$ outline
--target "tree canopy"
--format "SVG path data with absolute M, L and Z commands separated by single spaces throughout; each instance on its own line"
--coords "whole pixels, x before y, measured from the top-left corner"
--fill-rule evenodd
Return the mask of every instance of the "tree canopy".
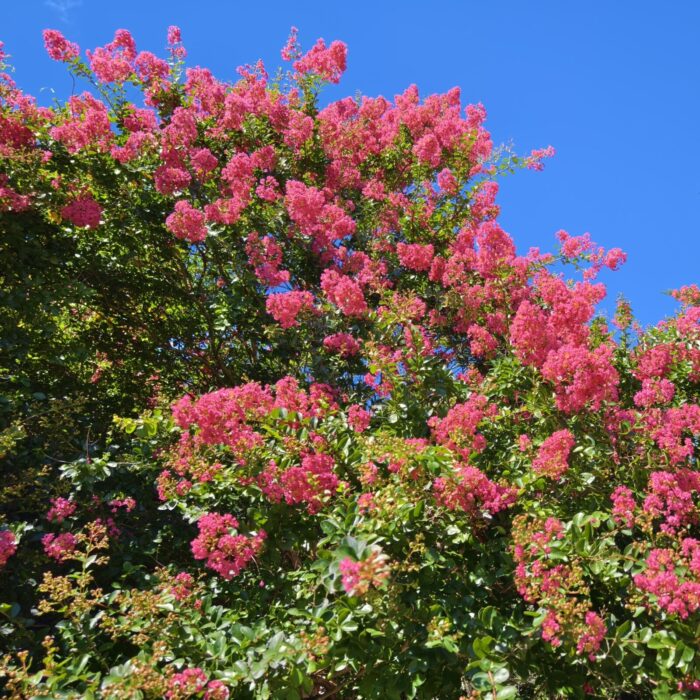
M 556 252 L 520 251 L 498 222 L 498 178 L 520 168 L 541 169 L 552 147 L 519 156 L 492 144 L 483 105 L 463 105 L 459 89 L 422 98 L 414 85 L 397 96 L 320 101 L 323 84 L 339 82 L 346 67 L 346 45 L 321 41 L 303 53 L 294 29 L 281 55 L 287 67 L 270 76 L 261 62 L 240 68 L 238 80 L 225 83 L 203 67 L 188 67 L 179 28 L 169 27 L 165 59 L 140 50 L 126 29 L 82 58 L 79 48 L 55 29 L 44 32 L 46 48 L 85 88 L 51 107 L 40 106 L 4 73 L 0 77 L 0 446 L 4 476 L 0 494 L 0 688 L 15 698 L 554 698 L 680 698 L 700 696 L 700 551 L 698 441 L 700 434 L 700 288 L 677 289 L 678 313 L 651 328 L 640 329 L 623 298 L 609 321 L 597 310 L 607 291 L 597 275 L 625 263 L 625 253 L 560 230 Z

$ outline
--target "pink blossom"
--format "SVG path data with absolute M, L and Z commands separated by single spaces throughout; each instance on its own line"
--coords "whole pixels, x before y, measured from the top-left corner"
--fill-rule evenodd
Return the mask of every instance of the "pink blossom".
M 358 496 L 357 503 L 359 512 L 364 514 L 371 511 L 376 509 L 377 506 L 375 500 L 374 494 L 365 492 Z
M 630 528 L 634 526 L 636 504 L 632 490 L 622 484 L 615 489 L 611 495 L 611 500 L 613 504 L 612 512 L 614 520 L 619 524 L 624 524 L 625 527 Z
M 324 192 L 299 181 L 289 180 L 286 185 L 285 203 L 291 220 L 297 225 L 302 233 L 312 237 L 315 251 L 319 251 L 335 242 L 353 234 L 356 226 L 355 221 L 339 206 L 327 202 Z
M 476 268 L 484 277 L 489 278 L 498 275 L 500 270 L 512 263 L 515 257 L 515 246 L 511 237 L 493 220 L 488 220 L 480 224 L 476 233 L 476 241 L 478 248 L 476 263 Z
M 428 165 L 434 168 L 438 167 L 441 161 L 442 155 L 442 148 L 436 136 L 432 133 L 428 133 L 420 138 L 413 147 L 413 152 L 421 163 Z
M 666 378 L 658 379 L 645 378 L 642 383 L 642 389 L 633 396 L 635 405 L 647 408 L 656 405 L 661 405 L 669 403 L 673 399 L 675 392 L 675 385 Z
M 178 26 L 170 25 L 167 31 L 167 43 L 170 45 L 181 43 L 182 39 L 181 34 L 181 30 Z
M 195 208 L 186 200 L 178 200 L 175 205 L 174 211 L 166 218 L 166 228 L 174 234 L 176 238 L 185 240 L 192 244 L 199 243 L 205 240 L 207 235 L 207 229 L 205 223 L 205 216 L 203 212 Z
M 599 649 L 607 631 L 605 623 L 597 613 L 592 611 L 588 611 L 585 616 L 585 621 L 586 629 L 580 637 L 577 643 L 577 653 L 581 654 L 587 653 L 590 661 L 595 661 L 595 654 Z
M 223 681 L 217 680 L 212 680 L 207 684 L 204 696 L 204 700 L 227 700 L 230 696 L 230 691 Z
M 173 405 L 173 419 L 183 431 L 195 426 L 198 428 L 197 441 L 204 444 L 215 445 L 227 445 L 236 452 L 243 452 L 261 444 L 262 437 L 251 424 L 265 417 L 273 408 L 274 400 L 269 389 L 254 382 L 232 388 L 227 388 L 204 394 L 193 402 L 189 396 L 185 396 Z
M 441 419 L 436 416 L 428 420 L 436 442 L 461 453 L 467 459 L 471 451 L 481 451 L 486 445 L 484 437 L 476 431 L 483 418 L 494 415 L 495 406 L 490 406 L 485 396 L 474 394 L 466 402 L 458 404 L 451 408 L 445 417 Z
M 179 673 L 175 673 L 170 679 L 168 683 L 168 690 L 164 696 L 169 700 L 178 700 L 191 697 L 202 692 L 207 684 L 207 676 L 201 668 L 196 667 L 194 668 L 188 668 Z
M 309 513 L 314 514 L 320 511 L 327 499 L 335 493 L 340 482 L 334 471 L 335 462 L 330 455 L 313 453 L 303 455 L 300 466 L 293 466 L 281 472 L 273 462 L 261 474 L 258 479 L 258 483 L 262 491 L 271 501 L 278 502 L 282 500 L 291 505 L 305 503 Z
M 314 298 L 312 292 L 295 290 L 293 291 L 270 294 L 266 300 L 266 310 L 280 325 L 284 330 L 299 325 L 298 316 L 303 311 L 314 310 Z
M 85 91 L 81 96 L 73 96 L 68 100 L 69 116 L 62 122 L 50 129 L 51 136 L 63 144 L 71 154 L 92 147 L 99 151 L 107 151 L 114 138 L 106 105 Z
M 348 423 L 356 433 L 360 433 L 364 432 L 369 427 L 372 417 L 370 412 L 358 405 L 351 405 L 348 410 Z
M 429 271 L 432 265 L 434 254 L 434 248 L 432 244 L 405 244 L 401 242 L 397 244 L 397 254 L 402 265 L 407 268 L 416 271 Z
M 475 357 L 489 358 L 493 357 L 498 347 L 498 340 L 485 328 L 477 324 L 471 324 L 467 329 L 467 334 L 470 341 L 470 351 Z
M 634 583 L 640 590 L 653 596 L 651 604 L 670 615 L 677 616 L 682 619 L 686 619 L 700 608 L 700 583 L 698 579 L 698 571 L 689 567 L 690 562 L 700 551 L 700 543 L 694 540 L 685 540 L 688 544 L 681 553 L 668 549 L 652 549 L 647 558 L 645 571 L 634 576 Z M 689 573 L 681 574 L 684 569 Z
M 203 178 L 214 170 L 218 164 L 218 160 L 208 148 L 196 148 L 190 152 L 189 156 L 191 165 L 197 174 L 199 178 Z
M 69 41 L 64 37 L 62 33 L 56 30 L 47 29 L 43 31 L 44 45 L 50 57 L 54 60 L 64 62 L 70 62 L 79 55 L 79 48 L 77 44 Z
M 635 377 L 641 380 L 650 379 L 658 379 L 666 376 L 673 362 L 673 349 L 671 345 L 662 343 L 636 353 L 637 367 L 634 372 Z
M 303 231 L 308 233 L 318 223 L 325 205 L 325 196 L 320 190 L 310 187 L 299 181 L 289 180 L 286 185 L 286 193 L 285 202 L 291 219 L 300 226 Z
M 330 351 L 338 353 L 342 357 L 350 357 L 359 353 L 360 349 L 360 344 L 353 336 L 347 333 L 337 333 L 324 338 L 323 345 Z
M 390 574 L 390 569 L 387 563 L 387 556 L 377 548 L 367 555 L 364 560 L 356 561 L 348 557 L 344 558 L 339 564 L 339 570 L 343 587 L 349 596 L 361 596 L 366 594 L 370 588 L 379 588 L 384 585 Z
M 700 289 L 697 284 L 685 285 L 679 289 L 670 291 L 672 297 L 684 304 L 694 306 L 700 305 Z
M 143 82 L 158 87 L 162 87 L 169 76 L 170 72 L 170 67 L 167 62 L 148 51 L 142 51 L 136 57 L 134 61 L 134 70 L 139 79 Z
M 327 48 L 323 39 L 319 39 L 310 51 L 293 63 L 294 69 L 301 75 L 314 74 L 331 83 L 338 83 L 347 65 L 347 46 L 343 42 L 333 41 Z M 288 55 L 292 56 L 290 51 Z
M 194 583 L 194 578 L 188 572 L 179 572 L 174 579 L 175 585 L 170 590 L 170 591 L 177 601 L 183 601 L 188 599 L 192 593 L 192 587 Z
M 131 497 L 125 497 L 127 498 L 113 499 L 109 501 L 109 506 L 113 513 L 117 512 L 119 508 L 122 508 L 128 513 L 132 512 L 136 506 L 136 501 Z
M 561 631 L 561 625 L 560 625 L 556 614 L 550 610 L 547 613 L 542 625 L 542 639 L 550 643 L 553 647 L 557 647 L 561 645 L 562 641 L 559 635 Z
M 458 182 L 451 170 L 447 168 L 445 168 L 438 173 L 437 178 L 438 185 L 442 191 L 449 195 L 454 195 L 458 193 Z
M 0 568 L 5 566 L 9 558 L 16 552 L 17 546 L 17 542 L 13 532 L 9 530 L 0 530 Z
M 62 562 L 69 558 L 74 551 L 77 544 L 77 538 L 71 533 L 64 533 L 56 535 L 50 533 L 42 536 L 42 543 L 46 554 L 59 562 Z
M 91 196 L 84 196 L 70 202 L 61 209 L 61 215 L 63 219 L 77 226 L 93 229 L 99 226 L 103 209 Z
M 492 515 L 510 507 L 515 503 L 517 495 L 517 489 L 497 484 L 490 480 L 485 474 L 475 467 L 463 464 L 455 469 L 454 477 L 438 477 L 433 483 L 436 501 L 451 510 L 461 510 L 467 513 L 477 515 L 484 512 Z
M 174 167 L 167 164 L 163 164 L 154 170 L 154 179 L 156 190 L 162 194 L 172 194 L 176 192 L 183 191 L 188 187 L 192 179 L 190 173 L 182 167 Z
M 29 208 L 31 201 L 29 195 L 21 195 L 11 188 L 7 186 L 8 180 L 6 175 L 0 173 L 0 212 L 4 211 L 19 212 L 24 211 Z
M 261 530 L 255 536 L 247 536 L 233 533 L 238 529 L 238 521 L 230 514 L 221 515 L 214 513 L 207 513 L 197 521 L 199 535 L 191 544 L 192 551 L 195 559 L 206 560 L 206 566 L 228 580 L 238 575 L 261 550 L 267 534 Z
M 683 404 L 682 406 L 670 408 L 661 412 L 650 412 L 647 418 L 650 432 L 660 449 L 664 450 L 672 464 L 680 464 L 693 455 L 694 447 L 690 435 L 700 435 L 700 407 L 696 404 Z
M 271 235 L 261 238 L 255 231 L 248 236 L 246 243 L 246 250 L 249 260 L 249 264 L 253 266 L 256 277 L 264 284 L 271 287 L 275 287 L 289 281 L 290 274 L 287 270 L 280 269 L 283 259 L 283 250 Z
M 352 317 L 359 317 L 364 315 L 368 311 L 368 307 L 361 288 L 358 283 L 346 276 L 342 275 L 331 269 L 325 269 L 321 277 L 321 287 L 326 294 L 327 298 L 341 310 L 344 315 Z
M 115 32 L 114 40 L 103 47 L 96 48 L 93 52 L 87 52 L 91 68 L 98 80 L 105 83 L 115 82 L 120 83 L 128 79 L 132 73 L 132 64 L 136 56 L 136 47 L 132 35 L 126 30 L 120 29 Z
M 522 452 L 526 452 L 531 446 L 532 442 L 530 437 L 525 434 L 521 434 L 518 439 L 518 449 Z
M 530 156 L 526 158 L 524 162 L 529 169 L 540 171 L 544 169 L 544 166 L 541 160 L 554 156 L 556 152 L 552 145 L 545 148 L 532 150 Z
M 662 471 L 652 472 L 649 478 L 648 492 L 643 505 L 643 510 L 656 518 L 664 518 L 660 530 L 673 534 L 680 528 L 698 522 L 698 515 L 693 496 L 700 492 L 700 473 L 689 470 L 680 470 L 674 474 Z
M 615 402 L 618 397 L 619 375 L 612 363 L 613 349 L 608 345 L 602 345 L 591 351 L 584 347 L 567 344 L 555 351 L 550 352 L 542 368 L 542 376 L 554 384 L 557 407 L 567 413 L 579 412 L 587 406 L 593 410 L 598 410 L 604 402 Z
M 298 28 L 292 25 L 287 42 L 281 51 L 281 56 L 284 61 L 290 61 L 298 58 L 301 54 L 298 44 Z
M 48 521 L 60 523 L 65 519 L 72 516 L 77 508 L 77 504 L 73 501 L 62 497 L 56 497 L 51 500 L 52 506 L 47 513 L 46 517 Z
M 606 253 L 603 264 L 611 270 L 616 271 L 623 264 L 627 261 L 627 254 L 619 248 L 612 248 Z
M 576 258 L 590 252 L 594 245 L 590 238 L 590 234 L 586 233 L 581 236 L 574 237 L 569 235 L 566 231 L 560 230 L 556 235 L 561 244 L 561 251 L 564 256 L 570 258 Z
M 575 438 L 567 428 L 554 433 L 545 440 L 538 450 L 537 457 L 533 460 L 532 467 L 535 472 L 549 477 L 555 480 L 558 480 L 565 474 L 569 467 L 568 460 L 570 453 L 575 444 Z
M 343 587 L 349 595 L 359 586 L 361 579 L 361 567 L 359 562 L 346 557 L 339 563 L 339 570 L 341 574 Z

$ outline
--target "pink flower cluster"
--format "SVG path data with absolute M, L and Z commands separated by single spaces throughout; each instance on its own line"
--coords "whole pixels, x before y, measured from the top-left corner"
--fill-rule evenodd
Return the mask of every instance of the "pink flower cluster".
M 290 180 L 286 183 L 285 202 L 290 219 L 298 226 L 301 233 L 311 237 L 314 251 L 320 252 L 337 242 L 355 233 L 356 223 L 341 207 L 334 203 L 327 201 L 327 192 L 294 180 Z
M 503 486 L 490 481 L 486 475 L 474 466 L 463 465 L 456 468 L 454 476 L 437 478 L 433 483 L 433 489 L 437 503 L 446 507 L 451 510 L 459 509 L 471 514 L 477 515 L 484 512 L 492 515 L 513 505 L 517 497 L 517 488 L 509 486 Z
M 64 62 L 70 62 L 79 55 L 79 48 L 77 44 L 69 41 L 64 37 L 62 33 L 56 30 L 47 29 L 43 31 L 44 45 L 50 57 L 54 60 Z
M 294 62 L 293 66 L 299 75 L 314 74 L 331 83 L 338 83 L 347 66 L 347 46 L 343 42 L 333 41 L 327 48 L 323 39 L 319 39 L 309 52 Z
M 121 83 L 129 79 L 133 72 L 132 64 L 137 55 L 135 41 L 128 30 L 120 29 L 115 32 L 113 41 L 92 51 L 87 51 L 87 55 L 90 61 L 90 66 L 95 75 L 102 83 Z
M 457 404 L 451 408 L 445 417 L 441 419 L 436 416 L 429 420 L 435 441 L 459 453 L 467 459 L 472 451 L 479 452 L 486 446 L 486 441 L 483 435 L 477 432 L 477 428 L 484 418 L 493 416 L 497 410 L 496 406 L 490 405 L 486 397 L 475 393 L 465 403 Z
M 330 269 L 326 269 L 323 273 L 321 279 L 321 287 L 325 293 L 330 302 L 336 305 L 344 315 L 351 317 L 361 317 L 365 315 L 368 308 L 362 289 L 358 283 L 345 275 L 340 274 L 334 270 Z
M 336 333 L 325 338 L 323 342 L 324 347 L 330 351 L 334 352 L 345 358 L 353 356 L 359 353 L 360 349 L 360 344 L 353 336 L 347 333 Z
M 348 423 L 353 430 L 358 433 L 364 432 L 370 425 L 372 415 L 369 411 L 358 405 L 351 405 L 348 409 L 347 415 L 348 419 Z
M 530 169 L 540 171 L 544 169 L 544 165 L 542 162 L 545 158 L 549 158 L 554 156 L 556 152 L 554 148 L 550 145 L 545 148 L 532 150 L 530 155 L 525 160 L 526 166 Z
M 116 513 L 121 507 L 128 513 L 132 512 L 136 506 L 136 502 L 134 498 L 130 497 L 123 498 L 113 499 L 109 501 L 109 506 L 112 513 Z
M 178 457 L 175 467 L 177 472 L 182 475 L 190 469 L 198 481 L 211 479 L 211 468 L 204 470 L 196 468 L 197 459 L 192 453 L 195 447 L 201 445 L 227 445 L 240 462 L 245 464 L 247 452 L 262 444 L 263 436 L 257 429 L 274 408 L 282 408 L 290 412 L 290 421 L 295 422 L 301 417 L 323 417 L 339 409 L 332 391 L 327 385 L 316 383 L 310 385 L 307 391 L 301 388 L 298 381 L 292 377 L 284 377 L 272 387 L 264 387 L 255 382 L 204 394 L 194 401 L 187 395 L 172 406 L 173 417 L 177 425 L 184 431 L 178 447 Z M 162 475 L 162 493 L 170 492 L 170 472 Z M 187 490 L 192 484 L 183 482 L 181 487 Z
M 47 513 L 46 517 L 48 521 L 60 523 L 65 519 L 72 516 L 77 508 L 77 504 L 72 500 L 60 497 L 56 497 L 51 500 L 52 506 Z
M 227 580 L 237 576 L 261 550 L 267 534 L 262 530 L 253 536 L 247 536 L 233 533 L 237 530 L 239 525 L 237 519 L 229 514 L 221 515 L 214 513 L 207 513 L 197 521 L 199 535 L 191 544 L 192 551 L 195 559 L 205 560 L 205 565 Z
M 4 567 L 11 556 L 16 552 L 17 546 L 17 542 L 13 532 L 9 530 L 0 530 L 0 568 Z
M 551 516 L 543 523 L 536 523 L 527 527 L 520 527 L 518 521 L 514 534 L 515 543 L 513 551 L 516 564 L 515 581 L 519 594 L 528 602 L 534 603 L 548 594 L 558 592 L 559 588 L 557 578 L 564 573 L 563 566 L 544 560 L 541 555 L 550 553 L 555 542 L 564 538 L 563 525 L 561 521 Z
M 4 174 L 0 174 L 0 212 L 6 211 L 15 212 L 19 212 L 24 211 L 29 208 L 31 200 L 28 195 L 21 195 L 7 185 L 9 178 Z
M 72 201 L 61 209 L 61 215 L 63 219 L 77 226 L 92 229 L 99 226 L 103 210 L 101 206 L 91 197 L 87 196 L 83 196 Z
M 174 596 L 176 600 L 181 601 L 187 600 L 192 594 L 192 587 L 194 583 L 194 579 L 191 574 L 185 572 L 181 572 L 174 577 L 174 586 L 170 589 L 170 593 Z
M 647 416 L 647 423 L 651 434 L 660 449 L 664 451 L 672 465 L 680 465 L 695 454 L 692 437 L 700 434 L 700 405 L 687 403 L 678 407 L 670 408 L 661 412 L 650 412 Z
M 647 558 L 645 571 L 634 576 L 634 583 L 642 591 L 653 597 L 650 603 L 666 613 L 685 619 L 700 608 L 700 542 L 691 538 L 682 540 L 680 552 L 670 549 L 652 549 Z
M 98 151 L 107 151 L 114 138 L 106 105 L 85 91 L 81 96 L 72 96 L 68 101 L 69 113 L 62 122 L 51 128 L 51 136 L 63 144 L 70 153 L 74 153 L 92 148 Z
M 77 543 L 76 537 L 71 533 L 64 533 L 57 535 L 49 533 L 42 537 L 42 544 L 47 555 L 59 562 L 63 562 L 67 560 L 75 550 Z
M 185 240 L 193 244 L 200 243 L 206 239 L 207 235 L 207 229 L 205 223 L 205 214 L 201 211 L 192 206 L 190 202 L 186 200 L 180 200 L 176 202 L 174 210 L 166 219 L 166 228 L 169 230 L 179 239 Z
M 671 295 L 676 299 L 686 305 L 696 306 L 700 306 L 700 289 L 697 284 L 685 285 L 679 289 L 671 291 Z
M 699 522 L 698 509 L 695 503 L 695 498 L 700 495 L 700 473 L 687 469 L 673 473 L 661 471 L 652 472 L 649 478 L 648 493 L 643 504 L 643 509 L 653 517 L 664 519 L 659 528 L 664 532 L 673 534 L 681 528 Z
M 587 407 L 593 410 L 599 410 L 604 402 L 616 402 L 618 395 L 619 375 L 612 363 L 613 349 L 608 345 L 601 345 L 594 350 L 589 350 L 584 347 L 568 344 L 550 353 L 542 368 L 543 377 L 553 383 L 555 387 L 556 402 L 559 409 L 567 413 L 579 412 Z
M 554 433 L 546 439 L 539 448 L 537 455 L 533 461 L 532 466 L 533 470 L 538 474 L 544 475 L 554 480 L 559 480 L 565 474 L 569 467 L 568 459 L 571 451 L 575 444 L 575 439 L 572 433 L 568 429 L 563 429 Z
M 562 629 L 559 619 L 555 612 L 551 610 L 548 610 L 542 623 L 541 630 L 542 639 L 550 643 L 552 647 L 557 647 L 562 645 L 562 640 L 560 636 Z
M 642 389 L 634 395 L 634 403 L 639 407 L 644 408 L 648 408 L 655 405 L 662 405 L 671 402 L 675 394 L 675 385 L 669 379 L 657 379 L 645 378 L 642 383 Z
M 288 271 L 280 269 L 283 257 L 282 249 L 271 235 L 262 238 L 254 232 L 248 236 L 246 243 L 246 251 L 249 257 L 249 261 L 254 270 L 256 277 L 264 284 L 271 287 L 276 287 L 289 281 L 290 276 Z
M 202 443 L 214 445 L 218 444 L 227 445 L 236 451 L 248 450 L 262 442 L 262 436 L 254 430 L 250 423 L 265 417 L 275 404 L 271 391 L 254 382 L 234 388 L 228 388 L 202 395 L 194 403 L 187 395 L 173 405 L 173 416 L 178 426 L 184 430 L 196 425 L 198 429 L 197 440 Z
M 541 367 L 544 363 L 550 350 L 553 350 L 554 340 L 547 331 L 547 317 L 545 311 L 537 305 L 526 299 L 520 304 L 510 327 L 510 339 L 516 354 L 524 364 Z
M 636 520 L 635 516 L 636 502 L 632 490 L 624 485 L 620 485 L 615 489 L 611 495 L 612 506 L 612 514 L 615 521 L 619 524 L 623 524 L 625 527 L 630 528 L 634 526 Z
M 407 244 L 399 242 L 397 245 L 397 253 L 400 263 L 407 268 L 419 272 L 424 272 L 430 270 L 434 256 L 434 246 L 431 244 Z
M 587 653 L 590 661 L 595 661 L 595 654 L 599 649 L 607 631 L 607 627 L 601 617 L 595 611 L 588 611 L 585 616 L 584 620 L 585 624 L 585 630 L 578 640 L 577 647 L 577 652 L 580 654 Z
M 265 496 L 274 502 L 284 501 L 291 505 L 305 503 L 309 514 L 318 513 L 324 505 L 336 492 L 340 482 L 334 470 L 335 462 L 330 455 L 319 453 L 308 453 L 302 456 L 300 465 L 281 470 L 272 461 L 268 466 L 258 477 L 258 484 Z
M 204 700 L 228 700 L 230 692 L 224 681 L 216 680 L 209 681 L 205 672 L 200 667 L 193 667 L 174 674 L 169 678 L 168 689 L 164 697 L 168 700 L 184 700 L 188 698 L 201 697 L 202 692 Z
M 378 548 L 370 552 L 364 559 L 357 561 L 346 556 L 339 564 L 339 570 L 343 587 L 348 596 L 363 596 L 372 588 L 380 588 L 384 586 L 390 575 L 390 569 L 387 562 L 388 558 Z
M 269 294 L 266 299 L 266 310 L 280 325 L 283 329 L 287 329 L 299 325 L 298 316 L 305 311 L 311 311 L 315 310 L 313 293 L 306 291 L 295 290 L 293 291 Z

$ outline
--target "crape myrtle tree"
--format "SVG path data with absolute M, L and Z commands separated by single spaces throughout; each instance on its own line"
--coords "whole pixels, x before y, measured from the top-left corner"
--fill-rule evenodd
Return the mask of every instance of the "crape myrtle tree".
M 595 310 L 606 292 L 596 275 L 624 263 L 625 254 L 560 230 L 558 253 L 520 253 L 498 223 L 497 176 L 522 166 L 538 170 L 551 148 L 520 158 L 492 146 L 482 105 L 462 105 L 459 89 L 421 99 L 415 86 L 390 99 L 348 98 L 320 106 L 319 88 L 339 81 L 346 66 L 346 45 L 320 41 L 303 54 L 293 32 L 281 55 L 290 68 L 272 79 L 261 63 L 241 68 L 236 82 L 222 82 L 204 67 L 187 68 L 179 31 L 170 27 L 166 59 L 138 49 L 127 30 L 85 56 L 56 30 L 45 31 L 46 49 L 82 84 L 66 102 L 42 108 L 4 73 L 0 83 L 0 347 L 2 483 L 0 487 L 0 682 L 7 696 L 21 698 L 649 698 L 700 696 L 700 552 L 698 442 L 700 431 L 700 290 L 693 285 L 674 292 L 680 306 L 676 316 L 643 331 L 622 299 L 610 326 Z

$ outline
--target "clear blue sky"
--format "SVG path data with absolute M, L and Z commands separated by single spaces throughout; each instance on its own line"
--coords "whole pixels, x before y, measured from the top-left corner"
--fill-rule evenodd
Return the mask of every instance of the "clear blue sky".
M 106 43 L 118 27 L 132 30 L 139 48 L 162 52 L 169 23 L 181 26 L 190 64 L 208 66 L 221 78 L 234 78 L 236 66 L 262 58 L 270 69 L 277 66 L 291 24 L 299 27 L 302 46 L 308 49 L 317 37 L 343 40 L 349 45 L 349 68 L 340 86 L 327 92 L 332 98 L 361 93 L 391 97 L 415 82 L 423 95 L 460 85 L 465 102 L 484 102 L 489 114 L 488 125 L 497 143 L 512 142 L 520 153 L 552 144 L 558 151 L 543 173 L 521 172 L 501 183 L 502 226 L 512 234 L 521 252 L 533 244 L 552 250 L 555 232 L 562 227 L 574 236 L 589 231 L 593 239 L 606 247 L 621 246 L 630 256 L 622 271 L 604 276 L 611 300 L 622 290 L 645 325 L 671 312 L 675 305 L 662 291 L 700 280 L 700 2 L 695 0 L 598 0 L 573 2 L 533 0 L 455 0 L 430 3 L 411 0 L 355 0 L 316 2 L 172 0 L 25 0 L 4 14 L 0 35 L 16 67 L 15 78 L 22 87 L 48 102 L 51 89 L 62 98 L 72 90 L 69 77 L 44 54 L 40 30 L 57 27 L 84 49 Z

